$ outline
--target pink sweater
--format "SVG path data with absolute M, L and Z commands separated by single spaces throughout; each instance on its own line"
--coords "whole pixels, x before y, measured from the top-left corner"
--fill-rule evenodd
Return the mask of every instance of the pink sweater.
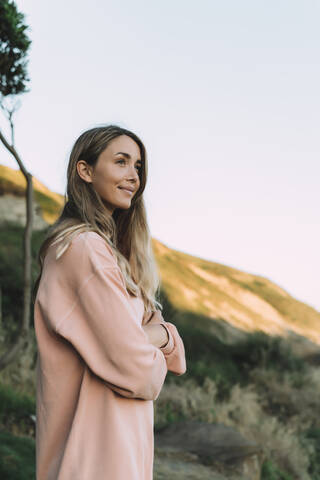
M 36 417 L 36 480 L 153 480 L 154 436 L 154 418 L 153 401 L 159 397 L 168 369 L 178 376 L 186 372 L 184 345 L 175 325 L 164 321 L 159 310 L 153 317 L 167 329 L 169 341 L 164 347 L 158 348 L 152 345 L 142 327 L 147 320 L 142 299 L 131 295 L 127 292 L 122 274 L 111 249 L 100 235 L 94 232 L 79 233 L 59 259 L 55 258 L 56 244 L 50 247 L 46 256 L 34 308 L 34 322 L 38 350 L 36 376 L 37 380 Z

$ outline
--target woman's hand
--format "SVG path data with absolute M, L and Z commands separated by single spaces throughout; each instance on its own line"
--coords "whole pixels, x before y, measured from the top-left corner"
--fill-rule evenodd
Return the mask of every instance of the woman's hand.
M 159 324 L 162 322 L 164 322 L 164 319 L 160 310 L 156 310 L 155 312 L 151 312 L 145 313 L 145 316 L 143 321 L 143 325 Z
M 167 343 L 169 339 L 168 336 L 166 329 L 164 326 L 158 323 L 150 324 L 150 323 L 141 327 L 143 328 L 143 329 L 146 333 L 149 339 L 149 342 L 155 346 L 159 348 L 164 347 Z

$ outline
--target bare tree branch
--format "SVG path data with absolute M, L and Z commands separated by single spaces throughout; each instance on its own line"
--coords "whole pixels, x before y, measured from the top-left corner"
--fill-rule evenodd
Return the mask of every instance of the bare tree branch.
M 24 245 L 23 249 L 24 257 L 24 284 L 23 307 L 23 315 L 21 328 L 17 337 L 14 342 L 0 358 L 0 371 L 12 361 L 23 346 L 29 342 L 30 338 L 30 310 L 32 285 L 31 270 L 32 261 L 31 252 L 31 245 L 33 226 L 33 187 L 32 176 L 26 169 L 18 153 L 15 148 L 13 142 L 12 142 L 11 146 L 0 130 L 0 140 L 3 144 L 16 160 L 22 172 L 26 179 L 27 184 L 26 193 L 26 227 L 24 233 Z M 14 129 L 12 119 L 12 113 L 11 111 L 10 119 L 12 138 L 14 138 Z

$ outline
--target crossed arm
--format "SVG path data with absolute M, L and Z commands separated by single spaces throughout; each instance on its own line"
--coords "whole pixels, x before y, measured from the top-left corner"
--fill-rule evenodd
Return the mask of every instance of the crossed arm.
M 186 362 L 184 344 L 175 325 L 169 322 L 166 322 L 163 317 L 160 310 L 157 310 L 152 313 L 145 313 L 146 316 L 143 319 L 143 328 L 149 339 L 149 342 L 160 349 L 163 353 L 166 360 L 168 370 L 169 370 L 177 375 L 181 375 L 186 372 Z
M 149 339 L 149 342 L 153 344 L 155 346 L 159 348 L 162 348 L 166 346 L 169 340 L 169 337 L 166 329 L 162 324 L 158 323 L 152 323 L 154 324 L 149 324 L 145 325 L 142 327 L 147 334 Z

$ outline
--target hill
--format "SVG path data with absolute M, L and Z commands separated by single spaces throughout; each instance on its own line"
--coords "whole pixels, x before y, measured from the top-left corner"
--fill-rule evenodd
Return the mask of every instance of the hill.
M 320 345 L 320 335 L 319 330 L 320 312 L 304 303 L 297 300 L 282 288 L 267 278 L 246 272 L 218 263 L 199 258 L 167 247 L 155 239 L 153 243 L 157 261 L 160 270 L 163 288 L 172 304 L 178 309 L 191 312 L 212 319 L 211 324 L 206 323 L 206 328 L 217 336 L 225 343 L 233 343 L 241 339 L 244 333 L 262 331 L 269 335 L 278 335 L 288 338 L 295 348 L 296 353 L 306 354 L 319 349 L 310 343 Z
M 26 181 L 24 176 L 20 170 L 16 170 L 0 164 L 0 222 L 6 220 L 17 223 L 21 225 L 25 225 L 25 199 Z M 42 183 L 33 176 L 33 182 L 35 210 L 35 223 L 34 227 L 36 230 L 45 228 L 48 224 L 52 224 L 58 216 L 64 204 L 64 199 L 63 195 L 51 191 Z
M 267 278 L 246 272 L 218 263 L 203 259 L 169 248 L 157 239 L 153 239 L 153 246 L 160 273 L 163 289 L 171 304 L 176 310 L 199 315 L 210 321 L 202 322 L 199 326 L 214 334 L 225 343 L 233 343 L 243 338 L 248 333 L 262 331 L 269 335 L 279 335 L 289 339 L 296 352 L 304 355 L 319 350 L 315 345 L 320 345 L 320 335 L 319 331 L 320 313 L 306 304 L 297 300 L 287 292 Z M 25 196 L 26 181 L 20 170 L 15 170 L 0 164 L 0 222 L 10 216 L 10 220 L 25 225 Z M 55 221 L 64 204 L 64 197 L 50 190 L 33 176 L 35 209 L 38 220 L 37 225 L 39 230 Z M 4 207 L 9 197 L 11 202 L 11 208 Z M 19 203 L 20 207 L 19 216 L 16 208 Z

